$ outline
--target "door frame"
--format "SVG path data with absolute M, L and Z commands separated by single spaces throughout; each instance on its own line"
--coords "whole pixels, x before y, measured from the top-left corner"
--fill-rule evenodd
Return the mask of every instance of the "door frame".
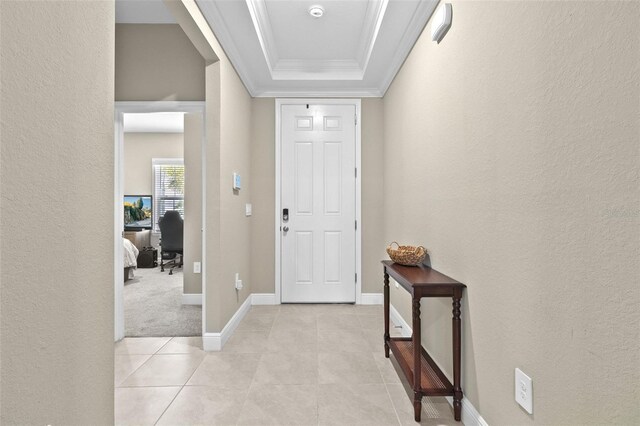
M 202 246 L 201 272 L 202 276 L 202 331 L 204 335 L 206 323 L 206 237 L 206 204 L 205 200 L 206 188 L 206 126 L 205 101 L 120 101 L 115 103 L 114 126 L 114 260 L 114 335 L 115 341 L 121 340 L 125 335 L 124 312 L 124 301 L 123 260 L 124 250 L 122 242 L 124 225 L 124 218 L 122 212 L 122 202 L 124 194 L 124 125 L 123 121 L 125 113 L 183 112 L 188 113 L 199 113 L 202 117 L 202 140 L 201 144 L 202 164 Z
M 275 103 L 276 138 L 275 143 L 275 180 L 275 304 L 281 304 L 282 285 L 281 268 L 281 213 L 282 209 L 281 200 L 281 125 L 281 106 L 286 105 L 304 105 L 309 104 L 332 105 L 354 105 L 356 113 L 355 140 L 356 147 L 355 159 L 357 172 L 356 179 L 356 194 L 355 219 L 358 225 L 356 230 L 355 241 L 356 260 L 355 267 L 357 277 L 355 289 L 355 304 L 362 304 L 362 264 L 361 259 L 362 249 L 361 244 L 362 240 L 361 199 L 361 110 L 361 98 L 276 98 Z

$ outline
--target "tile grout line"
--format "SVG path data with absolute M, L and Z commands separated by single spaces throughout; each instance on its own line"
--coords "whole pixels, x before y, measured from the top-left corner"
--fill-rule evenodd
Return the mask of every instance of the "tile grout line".
M 114 390 L 118 388 L 126 388 L 126 386 L 121 386 L 129 377 L 137 371 L 149 361 L 153 356 L 153 354 L 139 354 L 142 355 L 148 355 L 148 358 L 141 364 L 136 368 L 120 381 L 117 385 L 115 383 L 114 385 L 115 389 Z M 123 356 L 121 355 L 114 355 L 117 356 Z
M 388 388 L 388 383 L 384 380 L 383 376 L 383 381 L 385 388 L 386 391 L 392 406 L 398 422 L 398 425 L 402 425 L 399 414 L 390 392 Z M 382 373 L 380 367 L 378 367 L 379 370 L 382 376 Z M 385 359 L 387 359 L 386 356 Z
M 205 354 L 200 362 L 196 367 L 191 374 L 180 388 L 180 390 L 179 390 L 171 401 L 163 411 L 154 424 L 154 426 L 157 425 L 166 412 L 171 406 L 178 396 L 183 390 L 188 382 L 192 378 L 196 371 L 204 361 L 206 357 L 206 352 Z M 169 341 L 172 340 L 171 338 Z
M 131 372 L 117 385 L 114 384 L 114 393 L 116 388 L 127 388 L 126 387 L 119 386 L 123 383 L 132 375 L 141 368 L 155 355 L 171 341 L 174 337 L 171 337 L 159 348 L 154 353 L 150 354 L 114 354 L 114 361 L 117 356 L 129 355 L 127 356 L 134 355 L 150 355 L 147 359 L 135 369 Z M 128 338 L 124 337 L 123 340 Z
M 388 384 L 387 379 L 386 381 L 382 372 L 382 367 L 378 365 L 378 368 L 382 377 L 384 385 L 395 414 L 396 414 L 396 418 L 398 422 L 398 425 L 402 426 L 402 422 L 395 403 L 392 397 L 391 398 L 391 393 L 388 387 L 389 382 Z M 389 364 L 391 362 L 390 358 L 388 358 L 384 357 L 384 360 L 389 360 Z
M 236 420 L 235 425 L 239 424 L 240 420 L 248 401 L 248 396 L 254 383 L 256 375 L 261 362 L 263 353 L 260 353 L 260 357 L 259 357 L 257 366 L 252 377 L 251 382 L 249 386 L 246 391 L 244 401 L 241 408 L 237 419 Z M 280 309 L 275 316 L 267 337 L 267 341 L 268 341 L 275 322 L 280 314 Z
M 275 315 L 273 320 L 269 329 L 269 333 L 267 335 L 267 342 L 271 336 L 272 331 L 274 327 L 275 323 L 278 318 L 280 314 L 280 310 L 279 309 L 276 315 Z
M 171 337 L 159 348 L 158 349 L 153 355 L 156 355 L 161 350 L 175 338 L 177 336 L 172 336 L 174 337 Z
M 389 398 L 395 414 L 399 425 L 402 425 L 402 423 L 399 416 L 398 411 L 392 398 L 391 397 L 390 392 L 388 388 L 387 383 L 385 383 L 385 389 Z
M 177 397 L 181 392 L 184 388 L 184 385 L 182 385 L 178 391 L 174 396 L 170 402 L 165 408 L 156 421 L 154 422 L 154 426 L 158 424 L 162 417 L 173 403 Z
M 387 380 L 386 382 L 382 369 L 384 367 L 379 365 L 375 358 L 377 351 L 372 351 L 372 356 L 374 357 L 374 361 L 376 365 L 386 392 L 392 407 L 396 416 L 397 421 L 399 426 L 403 426 L 399 416 L 398 411 L 392 398 L 389 390 Z M 383 360 L 387 360 L 386 356 Z
M 246 391 L 244 401 L 240 410 L 240 412 L 237 419 L 236 420 L 235 424 L 238 425 L 240 421 L 242 415 L 247 404 L 248 400 L 248 396 L 255 381 L 255 377 L 257 373 L 258 369 L 260 365 L 260 361 L 262 360 L 262 354 L 260 354 L 260 357 L 258 361 L 258 365 L 257 365 L 251 380 L 251 382 L 249 386 Z

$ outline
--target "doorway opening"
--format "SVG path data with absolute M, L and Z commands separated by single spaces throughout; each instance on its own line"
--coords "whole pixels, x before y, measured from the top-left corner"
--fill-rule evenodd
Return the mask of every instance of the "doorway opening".
M 202 238 L 204 210 L 203 191 L 204 102 L 116 102 L 115 174 L 116 178 L 114 210 L 115 317 L 115 341 L 125 337 L 154 337 L 201 336 L 203 323 L 202 294 L 204 249 Z

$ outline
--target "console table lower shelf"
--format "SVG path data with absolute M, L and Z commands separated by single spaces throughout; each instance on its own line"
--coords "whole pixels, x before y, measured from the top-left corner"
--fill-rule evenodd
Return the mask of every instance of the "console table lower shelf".
M 453 386 L 433 360 L 429 355 L 424 348 L 421 348 L 421 373 L 420 388 L 422 393 L 431 396 L 454 396 L 454 391 Z M 389 343 L 389 347 L 408 380 L 412 388 L 414 387 L 413 379 L 414 375 L 414 356 L 413 343 L 411 338 L 390 338 Z

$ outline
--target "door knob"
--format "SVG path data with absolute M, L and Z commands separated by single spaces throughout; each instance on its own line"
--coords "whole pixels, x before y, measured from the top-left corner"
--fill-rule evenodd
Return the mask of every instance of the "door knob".
M 282 228 L 284 232 L 288 232 L 289 231 L 289 227 L 287 226 L 285 226 Z

